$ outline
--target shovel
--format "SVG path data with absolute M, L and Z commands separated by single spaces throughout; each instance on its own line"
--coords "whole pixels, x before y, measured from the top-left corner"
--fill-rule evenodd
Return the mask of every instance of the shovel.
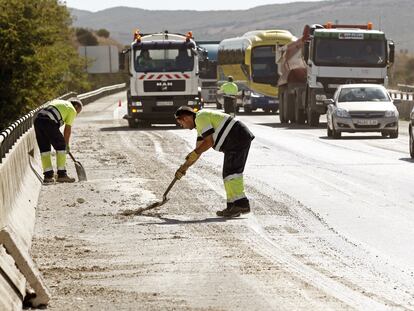
M 167 197 L 168 192 L 169 192 L 177 180 L 178 180 L 175 176 L 174 178 L 170 184 L 165 192 L 164 192 L 162 201 L 155 202 L 145 207 L 142 207 L 135 210 L 127 210 L 122 212 L 122 215 L 126 216 L 133 215 L 140 215 L 142 212 L 159 207 L 163 205 L 169 200 Z
M 42 185 L 44 184 L 42 176 L 37 172 L 32 163 L 31 159 L 34 158 L 34 149 L 32 149 L 28 152 L 29 156 L 29 164 L 33 172 L 39 180 L 40 181 Z
M 69 154 L 75 165 L 76 171 L 78 178 L 79 181 L 87 181 L 86 173 L 85 170 L 80 162 L 75 159 L 71 152 L 67 153 Z
M 168 200 L 167 195 L 174 185 L 178 179 L 175 176 L 174 178 L 169 185 L 163 195 L 162 201 L 155 202 L 151 204 L 146 207 L 144 207 L 134 210 L 127 210 L 122 212 L 122 215 L 126 216 L 133 215 L 140 215 L 142 212 L 159 207 L 165 204 Z M 188 163 L 184 163 L 180 168 L 186 171 L 189 167 L 190 166 L 186 164 Z

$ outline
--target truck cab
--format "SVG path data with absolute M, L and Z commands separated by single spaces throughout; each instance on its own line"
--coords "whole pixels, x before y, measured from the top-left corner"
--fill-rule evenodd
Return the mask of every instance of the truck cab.
M 184 105 L 199 109 L 200 89 L 198 61 L 198 55 L 195 42 L 190 31 L 187 35 L 177 34 L 171 34 L 167 32 L 143 35 L 137 31 L 129 51 L 129 67 L 130 79 L 127 91 L 128 112 L 125 117 L 128 121 L 130 127 L 136 127 L 143 124 L 148 125 L 152 123 L 175 123 L 174 114 L 178 107 Z

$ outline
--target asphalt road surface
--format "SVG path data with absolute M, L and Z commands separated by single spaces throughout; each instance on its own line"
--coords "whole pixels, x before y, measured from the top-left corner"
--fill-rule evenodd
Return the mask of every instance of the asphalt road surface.
M 125 93 L 119 93 L 89 104 L 75 122 L 71 150 L 87 170 L 88 182 L 44 186 L 40 194 L 32 253 L 53 296 L 48 310 L 414 310 L 414 191 L 412 185 L 414 165 L 408 154 L 407 122 L 401 122 L 399 139 L 387 139 L 378 134 L 344 134 L 341 140 L 327 139 L 325 122 L 318 128 L 281 126 L 278 116 L 255 113 L 238 115 L 255 134 L 245 172 L 246 191 L 252 202 L 252 213 L 235 219 L 223 219 L 215 216 L 215 211 L 225 207 L 225 195 L 221 174 L 223 155 L 213 150 L 207 152 L 171 190 L 168 202 L 163 206 L 139 216 L 123 216 L 122 211 L 140 208 L 161 199 L 176 170 L 195 143 L 196 131 L 182 130 L 173 125 L 138 129 L 128 129 L 126 120 L 118 119 L 118 100 L 126 104 Z M 69 173 L 76 175 L 73 164 L 68 162 Z

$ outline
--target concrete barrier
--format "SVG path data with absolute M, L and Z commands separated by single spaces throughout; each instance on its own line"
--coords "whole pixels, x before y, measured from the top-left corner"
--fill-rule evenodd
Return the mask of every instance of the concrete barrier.
M 15 141 L 9 141 L 13 131 L 13 127 L 10 132 L 3 132 L 0 141 L 0 146 L 7 141 L 8 147 L 4 148 L 0 165 L 0 310 L 22 310 L 24 300 L 34 307 L 47 304 L 50 298 L 49 293 L 35 264 L 29 254 L 34 229 L 36 208 L 41 185 L 35 174 L 31 170 L 29 161 L 29 151 L 36 149 L 35 168 L 40 169 L 38 152 L 33 127 L 21 135 L 14 137 L 20 137 Z M 86 104 L 97 99 L 120 91 L 125 88 L 125 84 L 121 84 L 104 88 L 77 96 Z M 26 289 L 27 282 L 35 292 L 27 296 Z M 75 95 L 75 93 L 69 93 L 65 98 Z
M 2 272 L 2 286 L 0 286 L 0 310 L 21 310 L 22 306 L 22 299 L 26 294 L 26 278 L 19 268 L 22 262 L 20 257 L 16 259 L 13 255 L 17 254 L 14 249 L 12 241 L 18 241 L 15 247 L 19 249 L 19 253 L 25 258 L 29 257 L 29 252 L 34 229 L 35 217 L 35 210 L 40 189 L 40 184 L 31 171 L 28 164 L 29 157 L 28 150 L 33 149 L 35 145 L 35 137 L 33 129 L 25 133 L 15 144 L 12 149 L 0 165 L 0 200 L 0 243 L 2 247 L 0 254 L 0 269 Z M 8 232 L 18 232 L 15 238 L 11 240 L 6 238 Z M 30 265 L 29 270 L 31 268 L 35 271 L 34 265 Z

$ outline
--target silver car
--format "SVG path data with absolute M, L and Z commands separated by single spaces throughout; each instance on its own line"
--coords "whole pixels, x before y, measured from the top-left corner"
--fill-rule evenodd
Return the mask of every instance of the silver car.
M 387 90 L 382 85 L 372 84 L 348 84 L 344 85 L 340 85 L 334 95 L 333 99 L 324 100 L 327 105 L 327 135 L 336 139 L 341 137 L 341 132 L 348 132 L 352 133 L 359 132 L 380 132 L 383 137 L 398 138 L 398 122 L 399 114 Z
M 414 158 L 414 108 L 413 108 L 410 114 L 409 132 L 409 149 L 411 158 Z

